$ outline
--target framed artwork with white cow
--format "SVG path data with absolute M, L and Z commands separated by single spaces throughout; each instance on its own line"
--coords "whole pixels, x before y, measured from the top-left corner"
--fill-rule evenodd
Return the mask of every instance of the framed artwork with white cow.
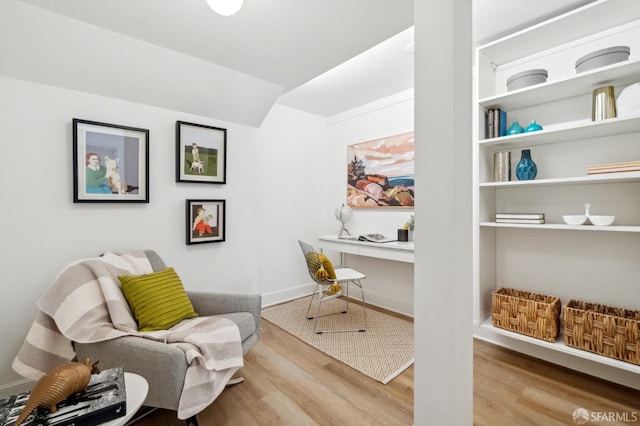
M 110 202 L 149 203 L 149 130 L 138 128 L 73 118 L 73 199 L 75 203 Z
M 409 132 L 354 144 L 347 147 L 347 206 L 354 208 L 414 208 L 414 132 Z
M 176 126 L 176 182 L 188 182 L 222 184 L 226 184 L 226 149 L 227 129 L 199 124 L 177 121 Z

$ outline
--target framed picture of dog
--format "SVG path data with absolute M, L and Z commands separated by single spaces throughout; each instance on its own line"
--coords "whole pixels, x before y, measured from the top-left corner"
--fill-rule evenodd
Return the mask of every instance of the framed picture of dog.
M 225 205 L 225 200 L 201 199 L 186 199 L 186 243 L 187 245 L 225 241 L 226 232 L 225 231 L 226 214 Z
M 149 130 L 73 118 L 73 190 L 75 203 L 104 202 L 149 203 Z
M 176 121 L 176 182 L 188 182 L 226 184 L 226 149 L 227 129 L 192 123 Z

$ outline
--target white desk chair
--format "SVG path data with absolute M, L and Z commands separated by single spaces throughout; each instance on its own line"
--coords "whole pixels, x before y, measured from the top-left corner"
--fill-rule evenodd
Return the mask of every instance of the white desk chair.
M 316 250 L 311 245 L 299 240 L 300 245 L 306 262 L 309 274 L 312 279 L 316 284 L 307 312 L 307 319 L 315 319 L 314 333 L 319 334 L 330 332 L 349 332 L 353 331 L 362 332 L 366 331 L 367 326 L 366 309 L 362 280 L 367 276 L 353 269 L 344 267 L 339 267 L 335 269 L 335 279 L 318 273 L 319 269 L 324 269 L 322 254 Z M 347 314 L 349 307 L 349 288 L 352 284 L 357 286 L 360 290 L 362 296 L 361 298 L 363 319 L 362 326 L 355 328 L 328 329 L 322 330 L 318 329 L 318 319 L 322 316 L 341 314 Z M 326 301 L 343 296 L 347 296 L 344 298 L 346 306 L 344 310 L 321 315 L 322 304 Z M 311 315 L 311 309 L 316 295 L 318 298 L 318 307 L 314 316 Z M 336 283 L 343 289 L 336 292 L 331 289 Z M 346 294 L 342 293 L 346 290 Z

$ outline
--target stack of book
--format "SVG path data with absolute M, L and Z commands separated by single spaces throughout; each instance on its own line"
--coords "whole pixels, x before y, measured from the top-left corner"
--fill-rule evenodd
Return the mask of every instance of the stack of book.
M 506 135 L 507 127 L 507 115 L 505 111 L 497 107 L 491 107 L 487 109 L 486 124 L 486 138 L 493 138 Z
M 545 224 L 544 213 L 496 213 L 496 223 L 507 223 L 530 224 Z
M 631 162 L 612 163 L 596 165 L 587 166 L 587 174 L 592 175 L 608 173 L 612 173 L 629 172 L 640 171 L 640 161 L 629 161 Z
M 124 416 L 126 412 L 126 394 L 123 367 L 114 367 L 92 375 L 86 391 L 72 395 L 57 405 L 57 411 L 53 413 L 41 408 L 36 409 L 21 425 L 26 426 L 92 426 Z M 30 395 L 29 391 L 0 399 L 0 426 L 13 425 L 22 411 Z

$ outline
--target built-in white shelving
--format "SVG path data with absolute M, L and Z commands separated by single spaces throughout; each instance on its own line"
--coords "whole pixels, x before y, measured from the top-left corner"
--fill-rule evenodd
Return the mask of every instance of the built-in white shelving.
M 636 132 L 640 131 L 640 116 L 630 116 L 593 122 L 589 119 L 566 123 L 548 127 L 540 131 L 523 133 L 495 138 L 488 139 L 484 139 L 479 142 L 481 146 L 485 146 L 495 150 L 501 150 L 517 148 L 525 144 L 530 147 L 548 144 L 560 143 L 580 139 L 589 139 L 620 134 Z
M 529 343 L 548 348 L 552 350 L 568 354 L 593 361 L 635 373 L 640 374 L 640 366 L 610 358 L 600 356 L 600 355 L 566 346 L 563 342 L 563 335 L 561 332 L 556 342 L 549 342 L 513 332 L 493 326 L 491 319 L 488 319 L 480 325 L 485 330 Z
M 630 226 L 616 225 L 604 226 L 582 225 L 572 225 L 548 223 L 542 224 L 531 224 L 509 223 L 481 222 L 479 226 L 488 227 L 519 228 L 565 230 L 588 231 L 622 232 L 640 232 L 640 226 Z
M 559 297 L 565 304 L 570 298 L 640 311 L 640 263 L 636 254 L 640 252 L 640 172 L 587 175 L 587 165 L 640 160 L 640 115 L 627 115 L 600 121 L 591 121 L 591 92 L 604 85 L 614 86 L 617 93 L 626 86 L 640 81 L 640 2 L 631 0 L 597 0 L 570 12 L 476 48 L 476 128 L 474 140 L 474 324 L 477 337 L 640 390 L 640 366 L 566 346 L 560 335 L 555 343 L 551 343 L 494 327 L 491 321 L 491 293 L 501 287 L 511 287 Z M 501 137 L 485 138 L 486 111 L 494 106 L 523 121 L 544 117 L 543 130 Z M 513 173 L 511 182 L 493 182 L 493 155 L 499 151 L 511 151 L 511 167 L 514 172 L 522 149 L 529 149 L 538 166 L 538 175 L 534 180 L 518 181 Z M 616 45 L 630 46 L 631 54 L 628 60 L 580 73 L 574 71 L 575 60 L 589 52 Z M 599 214 L 617 216 L 612 226 L 570 225 L 562 224 L 562 214 L 580 214 L 586 201 L 596 206 Z M 549 81 L 510 92 L 506 89 L 506 78 L 521 70 L 549 68 Z M 545 213 L 545 224 L 494 223 L 496 212 L 507 213 Z
M 478 102 L 480 106 L 487 107 L 499 104 L 502 109 L 510 110 L 533 106 L 553 101 L 591 93 L 594 87 L 602 86 L 613 82 L 617 85 L 625 85 L 637 82 L 640 71 L 640 61 L 626 62 L 614 64 L 572 76 L 566 77 L 530 87 L 483 99 Z
M 536 186 L 569 185 L 580 185 L 585 184 L 608 183 L 633 182 L 640 182 L 640 172 L 623 172 L 619 173 L 614 173 L 564 178 L 545 179 L 501 182 L 487 182 L 479 183 L 479 187 L 489 187 L 498 188 Z

